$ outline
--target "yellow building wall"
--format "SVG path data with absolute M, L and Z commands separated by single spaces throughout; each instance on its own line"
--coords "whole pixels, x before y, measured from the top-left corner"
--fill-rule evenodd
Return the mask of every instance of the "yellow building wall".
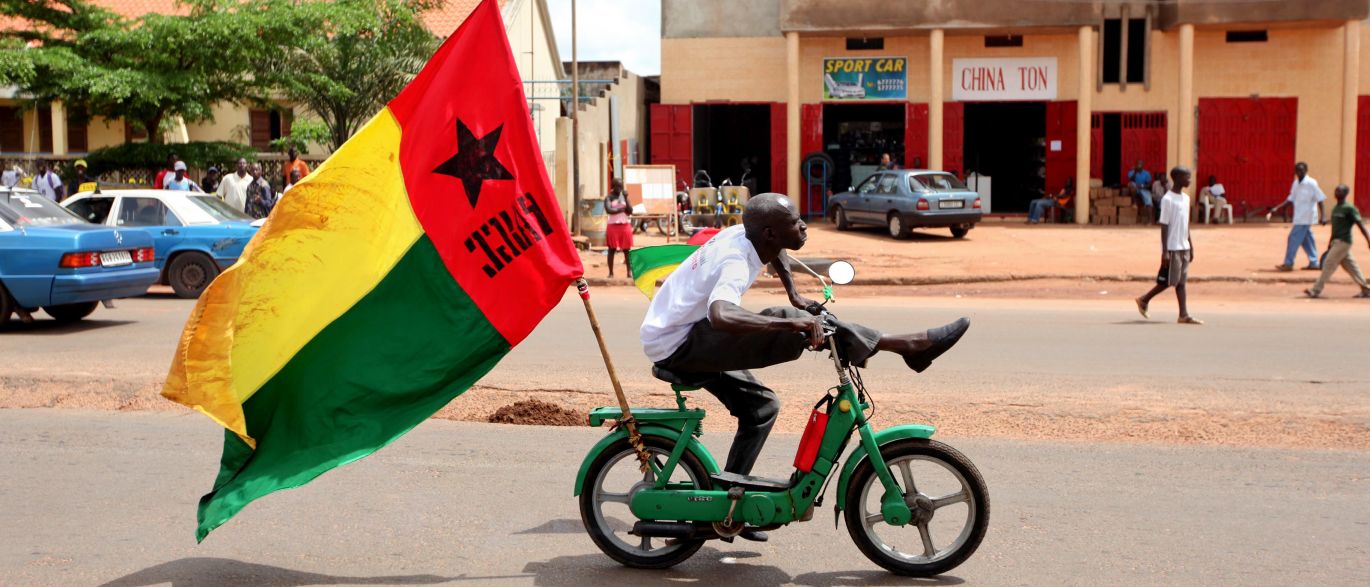
M 1309 163 L 1309 173 L 1325 186 L 1334 186 L 1341 181 L 1339 174 L 1343 64 L 1343 28 L 1336 27 L 1269 29 L 1266 43 L 1226 43 L 1224 30 L 1199 30 L 1195 32 L 1195 57 L 1194 78 L 1196 98 L 1261 96 L 1266 97 L 1294 97 L 1298 99 L 1298 113 L 1295 158 Z M 1197 126 L 1202 127 L 1203 121 L 1197 119 Z M 1289 172 L 1292 181 L 1292 166 Z
M 663 38 L 661 46 L 661 103 L 666 104 L 685 104 L 712 100 L 746 102 L 786 102 L 786 53 L 784 37 L 758 38 Z M 814 82 L 821 83 L 821 76 Z
M 218 141 L 247 143 L 249 139 L 248 128 L 250 117 L 248 108 L 241 105 L 229 103 L 219 103 L 212 106 L 213 120 L 186 125 L 190 141 Z
M 87 124 L 88 148 L 93 151 L 97 149 L 116 146 L 123 144 L 125 137 L 125 126 L 122 120 L 117 119 L 112 120 L 101 117 L 92 117 Z

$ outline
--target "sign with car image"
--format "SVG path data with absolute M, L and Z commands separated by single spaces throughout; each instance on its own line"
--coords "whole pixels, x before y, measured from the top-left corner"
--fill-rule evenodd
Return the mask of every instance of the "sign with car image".
M 838 101 L 907 100 L 907 57 L 844 57 L 840 58 L 824 58 L 823 63 L 823 101 Z

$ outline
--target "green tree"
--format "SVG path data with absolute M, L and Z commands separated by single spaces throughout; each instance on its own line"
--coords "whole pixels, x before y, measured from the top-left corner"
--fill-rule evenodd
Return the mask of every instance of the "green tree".
M 176 116 L 189 123 L 212 119 L 212 105 L 222 102 L 265 103 L 277 83 L 271 73 L 295 41 L 325 32 L 326 6 L 289 0 L 181 0 L 190 13 L 183 15 L 150 14 L 134 19 L 126 19 L 83 0 L 0 0 L 0 14 L 20 18 L 29 25 L 0 32 L 0 42 L 7 53 L 0 61 L 0 84 L 15 84 L 37 101 L 59 100 L 90 115 L 125 119 L 147 130 L 152 142 L 160 142 L 162 125 Z
M 313 34 L 297 39 L 279 61 L 273 61 L 279 66 L 272 73 L 284 97 L 318 116 L 327 127 L 332 149 L 336 150 L 405 86 L 421 68 L 436 48 L 437 40 L 423 25 L 420 14 L 443 4 L 442 0 L 338 0 L 321 11 L 329 34 Z

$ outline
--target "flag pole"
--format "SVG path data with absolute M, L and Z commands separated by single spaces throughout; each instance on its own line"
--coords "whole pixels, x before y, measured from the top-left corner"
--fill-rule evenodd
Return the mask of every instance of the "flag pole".
M 581 298 L 616 395 L 622 415 L 620 422 L 627 431 L 629 440 L 639 459 L 641 472 L 646 473 L 650 471 L 650 455 L 646 450 L 639 433 L 613 363 L 590 299 L 588 283 L 583 276 L 576 279 L 575 284 L 578 293 Z

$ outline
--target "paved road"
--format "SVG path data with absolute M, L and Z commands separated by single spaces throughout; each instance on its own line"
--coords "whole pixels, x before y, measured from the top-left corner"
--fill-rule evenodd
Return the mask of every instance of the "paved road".
M 670 572 L 643 572 L 621 568 L 599 553 L 584 534 L 570 487 L 580 458 L 599 431 L 431 421 L 372 457 L 331 473 L 303 488 L 266 497 L 197 546 L 192 533 L 195 504 L 216 473 L 220 431 L 203 417 L 185 413 L 117 413 L 38 409 L 0 411 L 0 584 L 141 586 L 373 584 L 616 585 L 662 584 L 835 585 L 929 584 L 888 576 L 862 557 L 825 509 L 813 521 L 776 531 L 768 544 L 713 544 Z M 1189 585 L 1362 584 L 1370 561 L 1370 453 L 1354 452 L 960 440 L 954 442 L 978 464 L 990 486 L 993 512 L 987 540 L 972 559 L 935 584 L 1048 585 L 1184 584 Z M 782 434 L 763 458 L 760 473 L 783 472 L 797 438 Z M 717 454 L 723 435 L 705 436 Z
M 1201 328 L 1173 324 L 1174 301 L 1169 295 L 1156 300 L 1153 321 L 1140 321 L 1122 284 L 1099 284 L 1094 299 L 1057 300 L 989 299 L 967 296 L 843 297 L 834 308 L 844 318 L 897 331 L 914 331 L 968 314 L 975 324 L 961 344 L 924 375 L 914 376 L 895 357 L 875 356 L 865 376 L 883 411 L 880 422 L 931 420 L 952 435 L 981 438 L 1104 440 L 1370 450 L 1370 376 L 1362 362 L 1370 317 L 1361 305 L 1306 302 L 1230 302 L 1195 289 L 1195 312 L 1210 322 Z M 0 407 L 76 407 L 111 409 L 171 409 L 157 394 L 190 302 L 167 297 L 121 300 L 118 310 L 98 310 L 91 321 L 71 327 L 45 320 L 1 335 Z M 582 409 L 609 402 L 607 378 L 578 300 L 572 294 L 475 389 L 444 410 L 443 417 L 481 421 L 499 406 L 531 396 Z M 634 402 L 669 404 L 668 389 L 651 379 L 636 336 L 646 301 L 632 289 L 599 289 L 594 299 L 615 359 Z M 792 409 L 782 410 L 780 430 L 799 431 L 807 406 L 834 380 L 830 363 L 813 353 L 792 364 L 759 372 Z M 757 291 L 748 301 L 755 309 L 781 301 L 779 297 Z M 722 408 L 705 394 L 699 401 L 713 410 Z

